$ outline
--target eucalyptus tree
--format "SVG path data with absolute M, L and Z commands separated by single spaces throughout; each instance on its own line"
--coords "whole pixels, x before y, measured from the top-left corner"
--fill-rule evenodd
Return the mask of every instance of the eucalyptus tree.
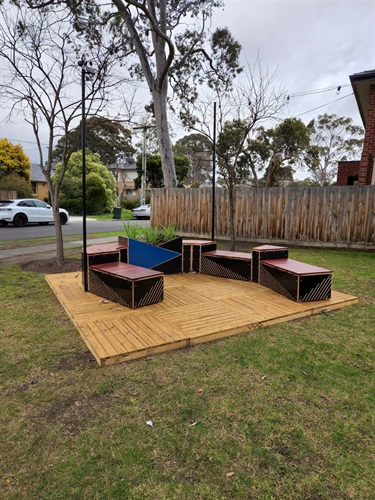
M 92 116 L 86 119 L 86 148 L 94 153 L 98 153 L 103 164 L 108 165 L 117 162 L 119 156 L 125 153 L 130 156 L 135 153 L 135 148 L 131 145 L 132 134 L 130 130 L 121 122 L 102 116 Z M 81 150 L 82 140 L 81 130 L 82 132 L 81 122 L 80 124 L 68 133 L 68 154 L 69 156 L 74 152 Z M 53 154 L 55 160 L 60 162 L 64 153 L 66 137 L 61 137 L 58 141 L 54 149 Z
M 160 155 L 156 154 L 147 154 L 146 159 L 146 184 L 153 188 L 160 188 L 165 187 L 164 182 Z M 177 187 L 184 187 L 183 183 L 188 173 L 189 163 L 188 157 L 184 156 L 175 155 L 174 159 L 176 171 L 177 183 Z M 135 180 L 135 188 L 137 189 L 141 188 L 141 183 L 143 172 L 143 164 L 142 157 L 140 154 L 137 158 L 136 164 L 138 176 Z
M 176 141 L 173 149 L 175 154 L 181 156 L 181 155 L 186 156 L 189 160 L 189 168 L 186 180 L 188 184 L 194 184 L 198 185 L 202 183 L 207 179 L 212 178 L 212 164 L 211 160 L 212 154 L 212 147 L 213 145 L 211 140 L 202 134 L 195 133 L 187 135 Z
M 218 161 L 218 169 L 224 180 L 228 190 L 230 213 L 230 222 L 231 250 L 235 249 L 234 219 L 235 215 L 235 187 L 250 171 L 250 164 L 245 161 L 250 139 L 255 138 L 257 129 L 263 124 L 269 124 L 274 121 L 286 104 L 286 95 L 284 91 L 276 82 L 277 75 L 276 71 L 263 70 L 259 56 L 253 65 L 246 68 L 240 83 L 235 83 L 231 89 L 216 87 L 213 93 L 198 101 L 191 103 L 184 102 L 184 107 L 180 115 L 182 122 L 185 126 L 204 135 L 213 142 L 213 101 L 217 101 L 217 140 L 216 153 Z
M 60 265 L 64 260 L 63 244 L 59 213 L 59 194 L 67 163 L 68 153 L 68 133 L 73 124 L 81 117 L 81 72 L 77 66 L 79 56 L 82 52 L 82 47 L 76 35 L 71 14 L 66 10 L 47 8 L 32 10 L 22 2 L 3 1 L 0 13 L 0 60 L 2 69 L 0 87 L 0 103 L 5 117 L 5 109 L 10 110 L 6 119 L 21 118 L 33 130 L 39 154 L 39 164 L 47 182 L 52 202 L 56 232 L 57 260 Z M 94 51 L 88 52 L 88 58 L 98 62 L 97 71 L 90 84 L 86 84 L 87 114 L 101 113 L 107 104 L 107 93 L 119 83 L 108 79 L 108 74 L 112 72 L 113 57 L 104 45 Z M 63 142 L 61 156 L 62 167 L 56 182 L 52 182 L 53 168 L 53 149 L 54 141 L 61 136 Z M 43 142 L 47 142 L 46 152 Z
M 339 160 L 349 160 L 354 158 L 360 154 L 363 143 L 363 130 L 361 127 L 354 125 L 351 118 L 340 117 L 335 114 L 324 114 L 313 120 L 307 125 L 310 138 L 310 147 L 305 155 L 304 162 L 313 179 L 318 185 L 323 186 L 330 183 L 335 179 L 337 171 L 337 164 Z
M 265 187 L 274 187 L 286 181 L 293 181 L 293 175 L 295 166 L 299 166 L 302 159 L 309 146 L 309 136 L 307 127 L 300 119 L 294 118 L 288 118 L 271 128 L 266 129 L 262 126 L 257 130 L 256 137 L 248 140 L 247 149 L 243 156 L 243 161 L 249 165 L 253 176 L 254 184 L 258 187 L 261 185 Z M 261 173 L 263 175 L 260 183 L 259 180 Z
M 168 111 L 174 109 L 172 98 L 176 97 L 184 101 L 193 102 L 198 96 L 198 86 L 205 81 L 210 87 L 221 86 L 228 87 L 235 76 L 241 71 L 238 60 L 241 47 L 226 28 L 211 29 L 211 20 L 214 9 L 223 6 L 224 0 L 115 0 L 99 3 L 94 0 L 73 1 L 69 0 L 24 0 L 34 8 L 64 5 L 75 15 L 75 27 L 86 35 L 87 43 L 100 43 L 102 29 L 109 26 L 112 33 L 113 47 L 122 65 L 127 67 L 133 76 L 145 80 L 152 99 L 160 154 L 162 159 L 164 181 L 165 187 L 175 187 L 177 183 L 172 146 L 169 130 Z

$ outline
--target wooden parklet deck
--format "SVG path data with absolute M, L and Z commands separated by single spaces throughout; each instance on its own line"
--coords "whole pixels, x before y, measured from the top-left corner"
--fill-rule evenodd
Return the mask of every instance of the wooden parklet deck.
M 87 346 L 101 366 L 113 364 L 246 332 L 262 326 L 288 321 L 344 307 L 359 302 L 356 297 L 337 292 L 332 292 L 332 298 L 324 301 L 304 303 L 296 303 L 256 283 L 221 278 L 198 274 L 165 275 L 164 301 L 138 309 L 130 309 L 92 294 L 83 290 L 81 273 L 65 273 L 45 276 L 47 281 L 79 331 Z

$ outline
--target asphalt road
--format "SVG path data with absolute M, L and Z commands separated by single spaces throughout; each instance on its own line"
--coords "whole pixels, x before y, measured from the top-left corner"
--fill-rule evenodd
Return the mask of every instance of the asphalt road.
M 30 224 L 24 227 L 16 227 L 11 224 L 5 227 L 0 226 L 0 241 L 4 242 L 7 241 L 55 237 L 55 231 L 54 224 L 52 223 L 46 226 L 41 226 L 37 224 Z M 91 234 L 105 232 L 121 232 L 124 227 L 124 221 L 120 220 L 102 220 L 86 219 L 86 225 L 87 235 Z M 71 217 L 68 223 L 62 227 L 63 236 L 82 235 L 83 227 L 82 217 Z M 140 225 L 149 225 L 150 221 L 148 220 L 135 220 L 129 222 Z

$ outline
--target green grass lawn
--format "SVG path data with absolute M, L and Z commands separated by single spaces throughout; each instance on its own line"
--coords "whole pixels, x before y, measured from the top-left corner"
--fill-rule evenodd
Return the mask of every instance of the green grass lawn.
M 0 409 L 1 450 L 0 469 L 0 497 L 14 499 L 288 499 L 371 499 L 374 494 L 373 470 L 374 446 L 374 368 L 373 345 L 375 309 L 375 253 L 309 249 L 290 250 L 290 257 L 334 270 L 333 289 L 359 296 L 359 304 L 334 312 L 262 329 L 227 339 L 119 365 L 99 368 L 47 284 L 43 275 L 24 272 L 17 266 L 1 266 L 0 315 L 1 356 L 0 371 L 1 388 Z
M 121 214 L 121 220 L 136 220 L 132 215 L 132 211 L 128 209 L 122 209 Z M 99 220 L 110 220 L 114 218 L 114 214 L 111 212 L 112 213 L 107 213 L 102 215 L 90 216 L 87 217 Z

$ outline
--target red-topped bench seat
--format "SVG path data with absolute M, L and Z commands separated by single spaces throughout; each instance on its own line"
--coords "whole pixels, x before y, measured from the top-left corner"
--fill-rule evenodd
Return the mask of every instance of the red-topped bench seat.
M 252 257 L 250 253 L 242 252 L 237 252 L 218 250 L 214 250 L 202 253 L 201 258 L 201 273 L 221 277 L 247 281 L 251 281 L 252 277 Z
M 164 290 L 164 273 L 157 271 L 121 262 L 109 262 L 90 266 L 88 272 L 88 285 L 89 291 L 100 296 L 121 304 L 131 308 L 137 308 L 159 302 L 163 300 Z
M 127 262 L 127 245 L 120 243 L 113 242 L 115 243 L 106 243 L 102 244 L 92 245 L 87 248 L 88 265 L 92 265 L 97 264 L 108 262 Z
M 324 300 L 331 297 L 332 271 L 288 258 L 288 248 L 266 245 L 253 248 L 252 253 L 216 250 L 216 242 L 204 240 L 183 240 L 183 272 L 201 272 L 209 275 L 240 280 L 257 282 L 293 300 L 302 302 Z M 127 264 L 129 247 L 126 239 L 119 239 L 118 243 L 112 243 L 92 246 L 87 249 L 88 269 L 88 288 L 90 292 L 132 308 L 149 305 L 163 300 L 164 273 L 143 267 Z
M 332 271 L 327 269 L 304 263 L 288 258 L 283 258 L 279 259 L 266 259 L 260 261 L 260 271 L 259 280 L 260 284 L 265 286 L 295 301 L 304 302 L 311 301 L 324 300 L 331 297 Z

